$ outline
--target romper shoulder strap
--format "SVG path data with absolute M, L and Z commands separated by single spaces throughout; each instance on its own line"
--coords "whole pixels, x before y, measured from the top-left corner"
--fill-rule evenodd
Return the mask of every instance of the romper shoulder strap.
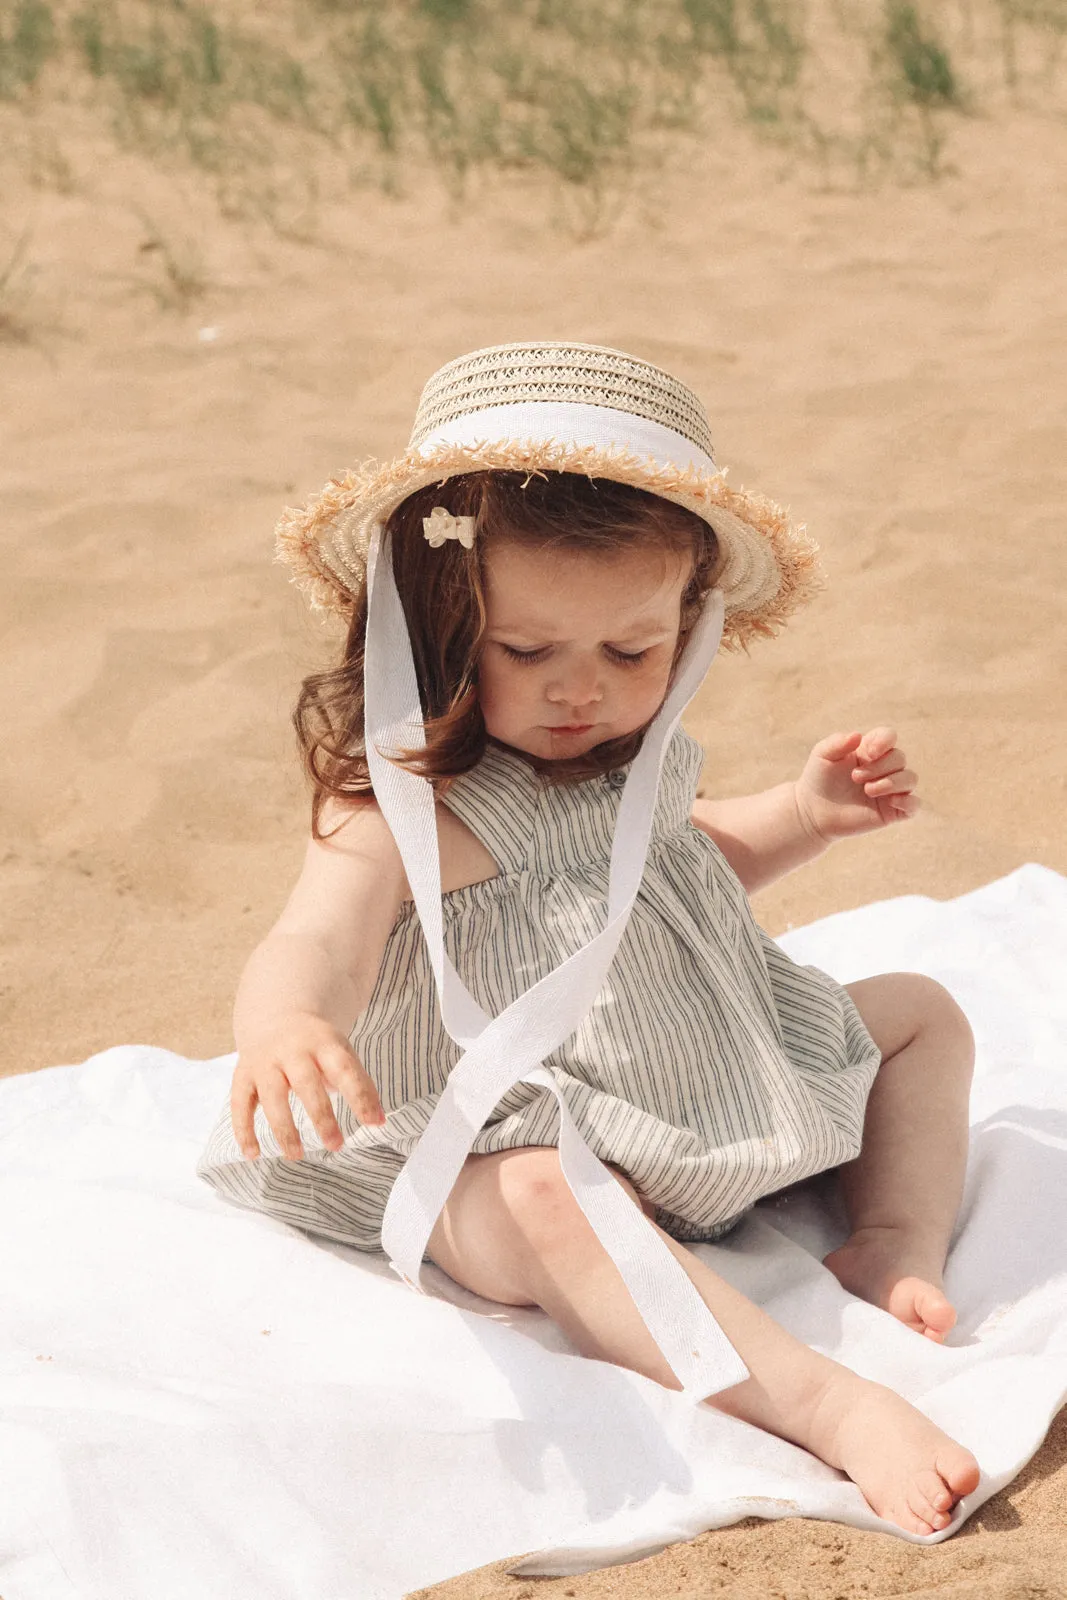
M 502 872 L 520 871 L 527 865 L 537 805 L 538 778 L 532 768 L 520 756 L 490 742 L 482 758 L 473 769 L 455 778 L 440 801 L 465 823 L 496 860 Z

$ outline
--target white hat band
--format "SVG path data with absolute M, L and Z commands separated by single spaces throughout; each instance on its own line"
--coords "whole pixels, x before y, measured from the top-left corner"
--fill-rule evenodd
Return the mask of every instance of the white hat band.
M 596 405 L 573 402 L 536 401 L 486 407 L 443 422 L 421 441 L 417 449 L 423 454 L 443 444 L 464 447 L 501 440 L 546 443 L 554 441 L 569 448 L 626 451 L 640 459 L 650 458 L 659 465 L 714 473 L 718 470 L 711 456 L 687 438 L 660 423 L 629 412 Z

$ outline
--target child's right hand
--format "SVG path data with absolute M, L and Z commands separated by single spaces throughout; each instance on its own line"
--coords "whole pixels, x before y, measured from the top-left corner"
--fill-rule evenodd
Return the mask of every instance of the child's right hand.
M 304 1106 L 325 1147 L 338 1151 L 344 1142 L 326 1088 L 340 1092 L 360 1122 L 379 1126 L 385 1119 L 377 1089 L 343 1034 L 320 1016 L 297 1012 L 262 1040 L 253 1040 L 240 1051 L 231 1089 L 231 1118 L 237 1141 L 245 1157 L 252 1160 L 261 1154 L 254 1132 L 254 1109 L 258 1100 L 286 1158 L 298 1159 L 304 1154 L 289 1103 L 289 1092 L 292 1088 Z

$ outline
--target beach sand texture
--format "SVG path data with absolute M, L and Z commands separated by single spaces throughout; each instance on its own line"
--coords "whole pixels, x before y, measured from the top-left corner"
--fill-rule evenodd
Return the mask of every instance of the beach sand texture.
M 1065 689 L 1067 311 L 1063 291 L 1067 220 L 1062 124 L 1020 113 L 963 123 L 954 135 L 955 172 L 936 185 L 822 193 L 795 174 L 775 183 L 776 159 L 727 140 L 696 168 L 680 161 L 630 201 L 609 233 L 585 240 L 558 228 L 535 180 L 494 184 L 456 208 L 429 177 L 397 201 L 369 191 L 323 205 L 316 237 L 300 240 L 222 218 L 178 177 L 161 179 L 130 155 L 99 161 L 88 137 L 81 174 L 65 193 L 11 179 L 6 211 L 27 227 L 35 279 L 22 336 L 0 344 L 4 495 L 2 846 L 4 1073 L 76 1062 L 113 1043 L 155 1043 L 194 1058 L 227 1052 L 231 1001 L 242 962 L 281 909 L 302 860 L 308 812 L 288 720 L 300 677 L 326 661 L 338 634 L 311 617 L 271 555 L 274 518 L 362 455 L 389 456 L 405 443 L 421 383 L 438 364 L 475 346 L 533 336 L 621 346 L 668 368 L 702 394 L 730 480 L 787 503 L 823 546 L 828 590 L 776 640 L 720 661 L 684 720 L 709 752 L 701 787 L 710 796 L 750 792 L 796 775 L 812 743 L 830 731 L 892 724 L 920 778 L 919 818 L 844 845 L 758 896 L 756 914 L 771 933 L 891 895 L 957 896 L 1032 860 L 1067 873 Z M 938 1599 L 1067 1595 L 1067 1439 L 1061 1415 L 1034 1461 L 950 1542 L 928 1549 L 830 1524 L 745 1522 L 625 1568 L 560 1581 L 509 1578 L 502 1563 L 421 1592 L 461 1600 L 546 1596 L 930 1596 Z M 149 186 L 158 226 L 197 250 L 205 287 L 168 309 L 159 255 L 129 198 Z

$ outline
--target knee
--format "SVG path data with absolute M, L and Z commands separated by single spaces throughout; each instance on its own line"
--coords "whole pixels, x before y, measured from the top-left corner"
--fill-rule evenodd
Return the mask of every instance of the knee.
M 951 1059 L 961 1073 L 972 1076 L 975 1057 L 975 1043 L 973 1031 L 965 1013 L 947 989 L 935 980 L 923 975 L 913 974 L 912 978 L 916 986 L 917 1018 L 920 1028 L 944 1050 L 951 1051 Z
M 554 1147 L 530 1147 L 522 1152 L 522 1158 L 506 1162 L 499 1173 L 501 1197 L 514 1221 L 526 1238 L 537 1245 L 539 1253 L 556 1245 L 572 1243 L 578 1234 L 585 1235 L 590 1226 L 563 1173 L 558 1150 Z M 621 1173 L 609 1168 L 615 1181 L 621 1185 L 635 1205 L 644 1210 L 641 1200 L 631 1184 Z
M 499 1175 L 499 1193 L 505 1208 L 525 1238 L 541 1248 L 572 1233 L 576 1217 L 581 1212 L 562 1171 L 558 1150 L 552 1147 L 532 1147 L 510 1153 L 511 1157 L 502 1164 Z

